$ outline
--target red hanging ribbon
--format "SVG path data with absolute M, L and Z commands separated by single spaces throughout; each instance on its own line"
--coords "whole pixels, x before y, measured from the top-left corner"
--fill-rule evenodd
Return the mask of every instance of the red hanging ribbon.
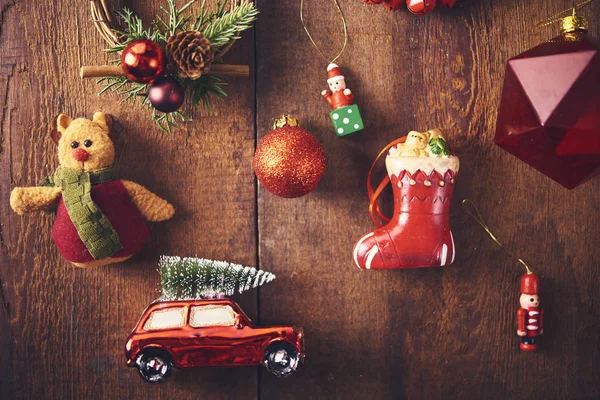
M 384 147 L 380 152 L 373 163 L 369 171 L 367 179 L 367 188 L 369 199 L 369 213 L 372 220 L 377 227 L 383 226 L 377 218 L 386 223 L 390 221 L 390 219 L 381 213 L 377 200 L 380 195 L 390 181 L 389 177 L 387 173 L 375 191 L 373 189 L 371 182 L 371 175 L 376 164 L 383 154 L 384 154 L 392 147 L 400 143 L 404 143 L 407 137 L 403 137 L 393 141 Z

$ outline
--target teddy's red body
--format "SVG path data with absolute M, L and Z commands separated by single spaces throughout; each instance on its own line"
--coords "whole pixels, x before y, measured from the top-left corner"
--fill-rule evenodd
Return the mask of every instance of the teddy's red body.
M 141 249 L 149 237 L 149 230 L 140 212 L 132 202 L 124 185 L 118 180 L 92 185 L 91 194 L 92 199 L 111 223 L 118 236 L 123 247 L 110 257 L 129 257 Z M 66 260 L 76 263 L 84 263 L 94 260 L 80 238 L 76 229 L 70 218 L 62 197 L 57 210 L 56 218 L 52 232 L 53 239 L 60 252 Z

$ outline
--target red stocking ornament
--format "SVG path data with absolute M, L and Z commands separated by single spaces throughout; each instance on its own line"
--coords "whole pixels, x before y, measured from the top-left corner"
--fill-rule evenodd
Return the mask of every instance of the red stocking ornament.
M 454 261 L 455 248 L 449 222 L 449 210 L 455 182 L 455 178 L 459 168 L 459 159 L 452 154 L 439 130 L 435 129 L 425 132 L 412 131 L 406 136 L 391 143 L 381 151 L 371 169 L 367 183 L 370 202 L 370 214 L 372 219 L 379 227 L 363 236 L 354 247 L 353 256 L 356 266 L 362 269 L 385 269 L 442 266 L 450 264 Z M 394 197 L 394 213 L 391 219 L 386 217 L 381 213 L 377 204 L 377 198 L 390 181 Z M 369 178 L 376 162 L 387 151 L 386 166 L 388 175 L 374 192 Z M 377 218 L 388 222 L 385 226 L 381 226 Z

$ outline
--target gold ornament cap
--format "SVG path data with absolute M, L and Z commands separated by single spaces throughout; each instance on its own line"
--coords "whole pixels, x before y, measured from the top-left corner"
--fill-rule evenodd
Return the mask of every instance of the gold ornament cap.
M 282 117 L 276 119 L 273 124 L 273 129 L 281 128 L 285 126 L 298 127 L 300 127 L 300 123 L 299 123 L 298 119 L 294 118 L 289 115 L 285 114 L 281 116 Z
M 583 17 L 579 15 L 576 15 L 575 8 L 573 10 L 573 14 L 569 16 L 565 17 L 561 19 L 561 30 L 563 34 L 572 33 L 578 31 L 582 31 L 587 32 L 588 28 L 588 21 Z

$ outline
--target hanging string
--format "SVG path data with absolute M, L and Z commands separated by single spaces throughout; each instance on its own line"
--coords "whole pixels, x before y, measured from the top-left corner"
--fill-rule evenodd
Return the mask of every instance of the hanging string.
M 344 35 L 344 42 L 342 48 L 333 59 L 329 60 L 321 50 L 316 43 L 310 33 L 305 23 L 303 16 L 303 6 L 304 0 L 300 0 L 300 19 L 304 29 L 310 41 L 315 48 L 324 60 L 330 63 L 334 63 L 342 54 L 346 48 L 347 43 L 348 39 L 347 26 L 346 20 L 340 6 L 338 0 L 333 0 L 334 3 L 341 17 L 343 25 Z
M 468 199 L 464 199 L 462 202 L 462 205 L 465 211 L 477 222 L 481 225 L 495 243 L 507 253 L 517 260 L 523 266 L 524 266 L 528 274 L 531 274 L 532 272 L 526 263 L 520 258 L 506 248 L 497 238 L 491 231 L 487 224 L 486 224 L 477 207 Z M 475 211 L 471 211 L 468 206 L 469 206 Z
M 538 23 L 538 27 L 543 27 L 557 22 L 563 19 L 565 13 L 572 12 L 574 16 L 576 10 L 578 10 L 590 4 L 594 0 L 586 0 L 582 2 L 546 18 Z

